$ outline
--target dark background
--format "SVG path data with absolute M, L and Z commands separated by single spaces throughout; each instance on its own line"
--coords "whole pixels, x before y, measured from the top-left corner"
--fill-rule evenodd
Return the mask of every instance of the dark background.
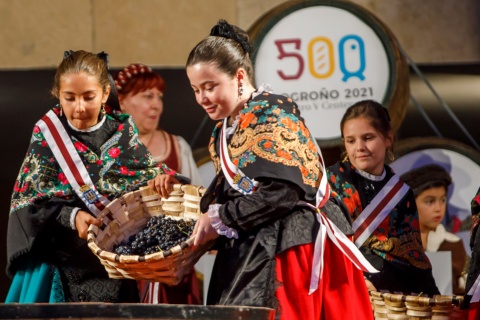
M 0 114 L 2 121 L 0 127 L 0 148 L 1 152 L 0 181 L 0 302 L 4 301 L 10 282 L 4 271 L 6 263 L 6 233 L 10 198 L 14 183 L 28 145 L 34 123 L 58 102 L 50 95 L 55 69 L 47 70 L 0 71 Z M 167 86 L 164 98 L 164 112 L 160 124 L 162 128 L 171 133 L 181 135 L 190 143 L 197 161 L 205 157 L 205 151 L 214 123 L 196 103 L 185 73 L 184 69 L 157 69 L 165 80 Z M 413 106 L 409 105 L 406 109 L 406 115 L 397 134 L 397 139 L 401 140 L 413 137 L 433 136 L 434 134 L 420 114 Z M 446 138 L 452 139 L 473 147 L 461 131 L 438 105 L 439 104 L 425 101 L 426 110 Z M 442 66 L 433 65 L 419 66 L 426 76 L 433 75 L 441 75 L 454 86 L 458 75 L 480 75 L 480 64 L 463 64 Z M 468 106 L 455 103 L 455 97 L 449 105 L 473 137 L 480 138 L 480 130 L 478 101 L 470 101 Z M 326 165 L 332 164 L 340 158 L 340 147 L 322 148 Z M 418 101 L 422 103 L 422 97 L 416 97 Z M 412 79 L 418 76 L 411 72 Z M 114 69 L 112 75 L 118 71 Z

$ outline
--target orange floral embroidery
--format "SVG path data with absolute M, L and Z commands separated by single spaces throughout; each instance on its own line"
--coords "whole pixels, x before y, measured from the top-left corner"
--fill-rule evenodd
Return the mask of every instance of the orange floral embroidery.
M 304 177 L 308 176 L 308 172 L 309 173 L 307 169 L 305 167 L 301 166 L 300 165 L 300 169 L 302 173 L 302 174 Z
M 382 234 L 378 234 L 377 237 L 378 240 L 382 242 L 383 242 L 387 241 L 387 237 L 386 236 Z
M 298 132 L 298 128 L 299 129 L 297 124 L 288 118 L 286 117 L 285 117 L 281 119 L 281 123 L 291 130 L 293 132 Z
M 240 128 L 243 129 L 247 128 L 255 117 L 256 116 L 252 113 L 246 113 L 248 114 L 243 114 L 240 119 Z
M 292 156 L 288 153 L 280 149 L 277 152 L 277 156 L 287 159 L 287 160 L 291 160 L 292 158 Z

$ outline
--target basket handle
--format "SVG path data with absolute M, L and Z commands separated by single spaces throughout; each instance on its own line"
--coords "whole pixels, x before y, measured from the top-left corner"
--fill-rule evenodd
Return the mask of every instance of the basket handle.
M 203 196 L 206 190 L 207 189 L 202 186 L 187 184 L 173 184 L 172 186 L 172 190 L 177 192 L 180 191 L 184 193 L 199 196 Z M 147 193 L 154 194 L 158 194 L 158 192 L 148 186 L 144 186 L 139 189 Z

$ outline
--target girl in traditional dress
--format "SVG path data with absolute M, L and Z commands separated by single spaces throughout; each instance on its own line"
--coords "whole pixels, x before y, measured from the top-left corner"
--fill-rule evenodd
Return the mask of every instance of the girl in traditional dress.
M 372 319 L 373 315 L 362 273 L 353 263 L 366 270 L 375 271 L 342 232 L 351 232 L 348 221 L 329 199 L 329 190 L 319 158 L 319 150 L 304 121 L 295 102 L 285 96 L 274 94 L 264 86 L 256 88 L 253 81 L 253 68 L 250 56 L 252 48 L 244 31 L 222 20 L 212 28 L 210 35 L 197 44 L 190 53 L 186 64 L 188 77 L 198 103 L 213 120 L 220 120 L 213 132 L 209 148 L 217 173 L 201 202 L 203 214 L 194 229 L 195 245 L 217 238 L 218 252 L 214 266 L 207 300 L 207 304 L 260 306 L 277 309 L 277 318 L 292 320 L 299 319 Z
M 365 100 L 356 103 L 347 109 L 341 121 L 340 127 L 346 154 L 343 160 L 328 168 L 328 178 L 334 198 L 351 220 L 354 232 L 354 241 L 367 259 L 380 273 L 365 272 L 365 278 L 369 289 L 373 290 L 434 295 L 439 293 L 432 274 L 431 265 L 425 254 L 420 237 L 418 215 L 412 190 L 402 181 L 384 161 L 388 154 L 392 161 L 393 155 L 391 150 L 394 138 L 387 109 L 375 101 Z
M 139 142 L 139 135 L 131 117 L 105 106 L 114 82 L 108 74 L 107 55 L 103 53 L 95 54 L 83 51 L 67 51 L 56 73 L 52 92 L 60 103 L 39 120 L 35 126 L 26 155 L 15 183 L 11 203 L 7 234 L 7 272 L 13 279 L 6 301 L 27 303 L 42 302 L 139 302 L 136 280 L 110 279 L 104 267 L 88 247 L 86 239 L 89 224 L 100 226 L 108 221 L 95 218 L 108 203 L 123 194 L 148 183 L 153 188 L 170 188 L 170 181 L 181 181 L 188 184 L 189 179 L 182 177 L 164 165 L 155 162 L 145 146 Z

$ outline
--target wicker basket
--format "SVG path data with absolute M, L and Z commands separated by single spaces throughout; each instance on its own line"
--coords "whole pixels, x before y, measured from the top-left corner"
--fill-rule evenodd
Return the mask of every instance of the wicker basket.
M 421 320 L 425 319 L 440 320 L 467 320 L 466 314 L 459 306 L 463 300 L 463 296 L 455 296 L 437 295 L 432 298 L 419 296 L 412 296 L 399 294 L 383 293 L 374 291 L 370 291 L 370 296 L 375 320 L 385 319 L 406 320 Z
M 199 202 L 205 191 L 203 187 L 175 184 L 168 199 L 162 198 L 147 187 L 126 194 L 108 204 L 99 217 L 108 217 L 109 223 L 102 229 L 92 224 L 88 230 L 88 246 L 99 259 L 104 266 L 110 278 L 127 278 L 141 280 L 147 280 L 165 283 L 171 285 L 178 284 L 186 274 L 190 272 L 191 268 L 211 246 L 213 242 L 208 243 L 192 249 L 193 240 L 192 238 L 168 250 L 142 256 L 136 255 L 118 255 L 113 252 L 113 247 L 144 228 L 152 216 L 163 214 L 174 219 L 198 219 L 201 214 L 199 207 Z

